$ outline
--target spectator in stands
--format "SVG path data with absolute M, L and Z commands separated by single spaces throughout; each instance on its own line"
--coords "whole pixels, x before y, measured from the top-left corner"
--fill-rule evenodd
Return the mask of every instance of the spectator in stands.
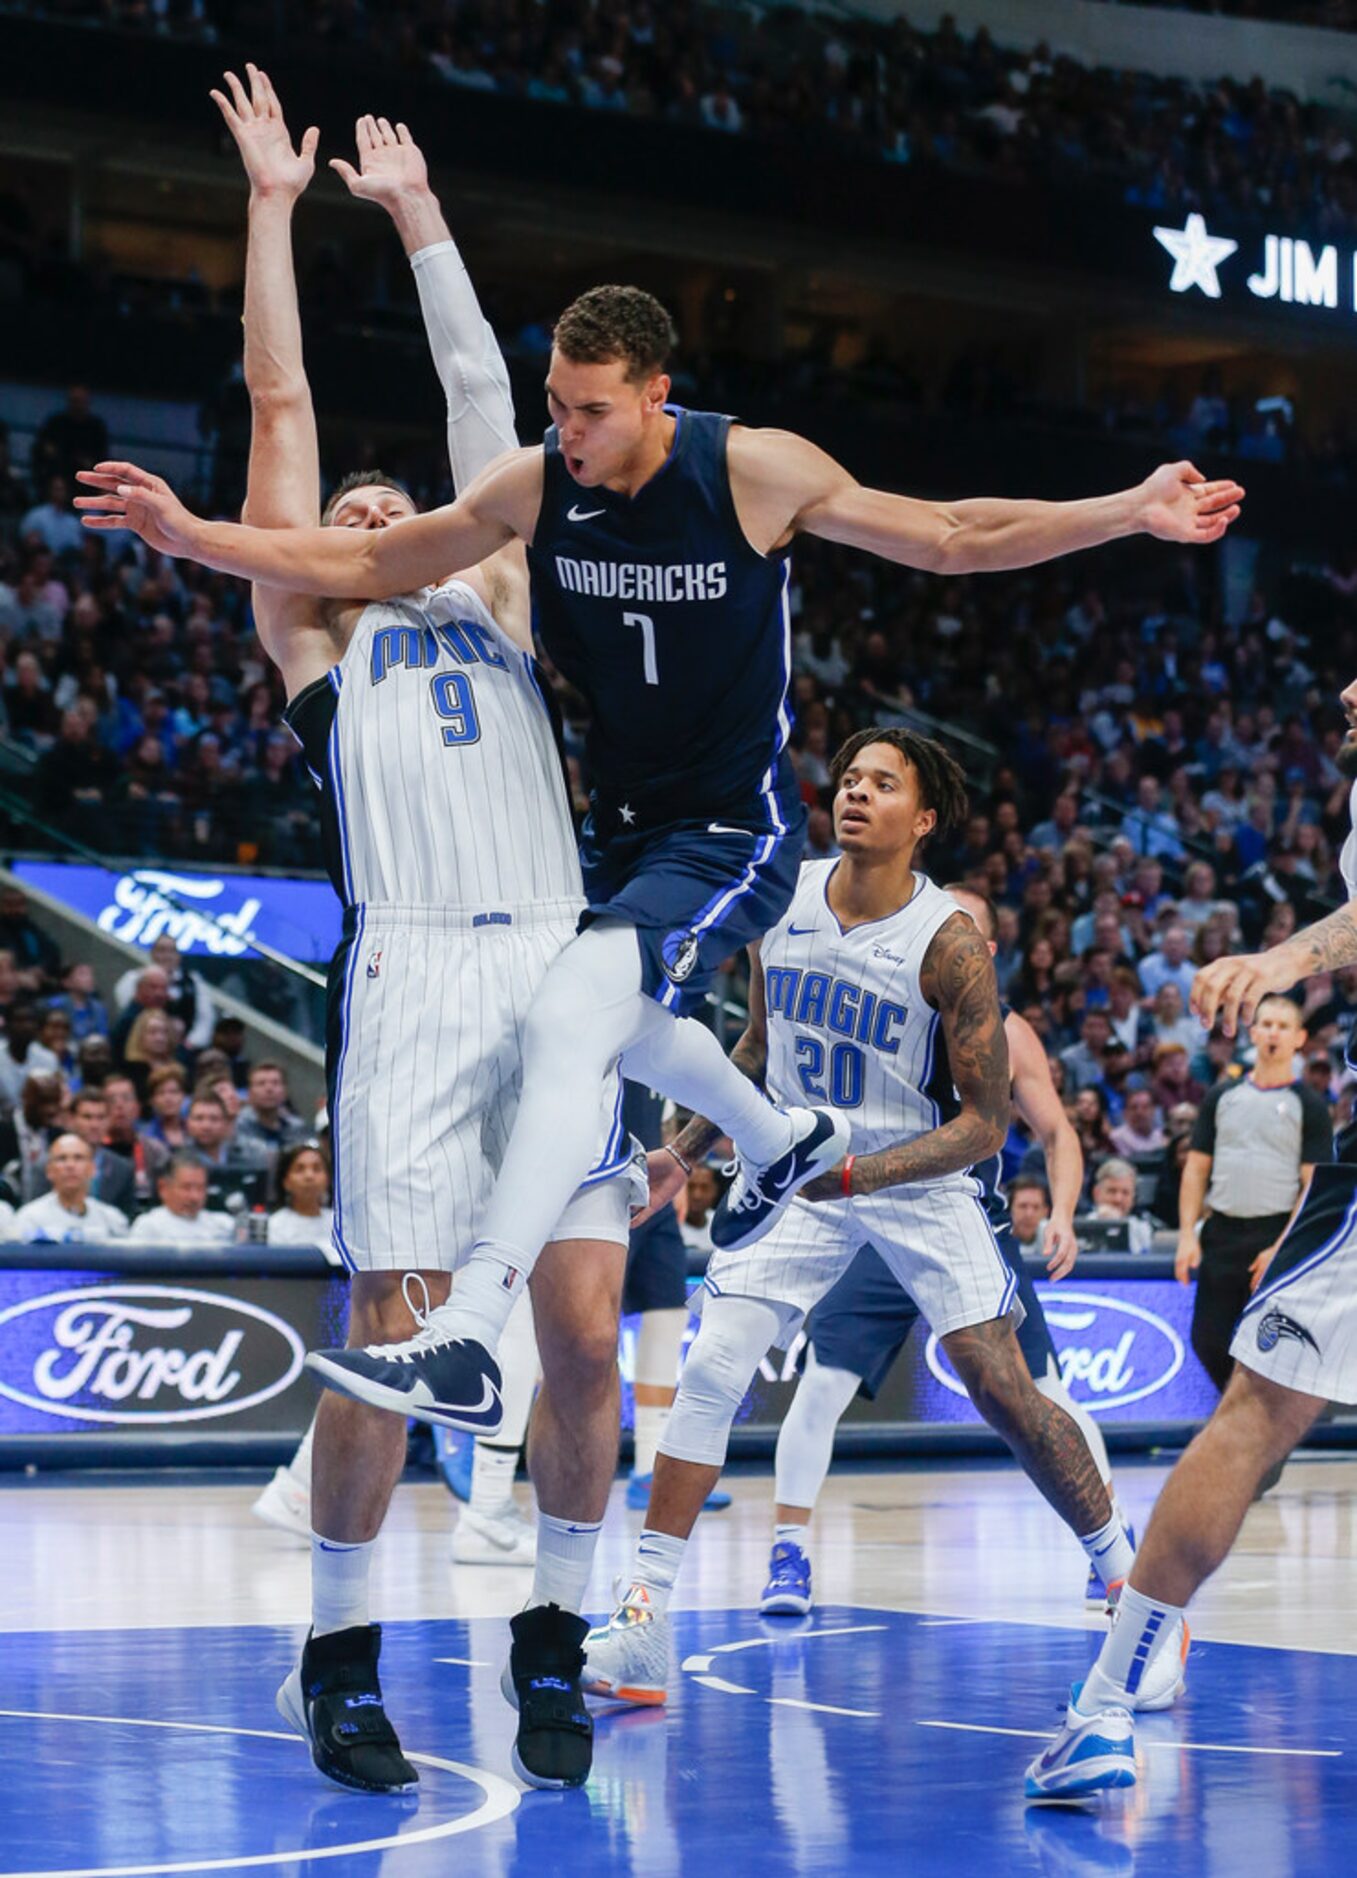
M 1220 909 L 1220 900 L 1216 890 L 1215 870 L 1207 861 L 1197 861 L 1190 864 L 1184 872 L 1184 893 L 1177 902 L 1177 919 L 1193 937 L 1206 922 L 1218 916 Z
M 1205 1040 L 1205 1033 L 1199 1021 L 1186 1010 L 1182 994 L 1176 982 L 1168 981 L 1160 986 L 1153 1000 L 1152 1036 L 1154 1048 L 1166 1044 L 1176 1045 L 1192 1053 L 1201 1048 Z
M 1186 1009 L 1196 969 L 1189 956 L 1190 942 L 1187 929 L 1176 923 L 1165 931 L 1159 950 L 1148 954 L 1140 966 L 1140 979 L 1146 995 L 1153 1000 L 1163 983 L 1175 984 Z
M 1333 1063 L 1328 1053 L 1323 1050 L 1314 1051 L 1307 1057 L 1305 1067 L 1305 1082 L 1331 1109 L 1335 1102 L 1337 1094 L 1334 1083 Z
M 110 831 L 105 809 L 118 781 L 117 765 L 95 736 L 95 720 L 87 710 L 74 708 L 62 712 L 57 737 L 41 756 L 34 772 L 34 800 L 40 816 L 89 844 L 103 843 Z
M 55 556 L 80 554 L 85 537 L 78 515 L 72 506 L 74 487 L 64 476 L 54 475 L 43 484 L 44 500 L 22 516 L 19 525 L 20 541 L 27 544 L 38 543 Z
M 0 887 L 0 948 L 10 954 L 21 985 L 29 991 L 40 992 L 60 981 L 60 956 L 56 946 L 49 936 L 33 923 L 28 910 L 28 902 L 22 890 L 11 886 Z
M 34 1243 L 102 1243 L 127 1236 L 128 1218 L 117 1208 L 91 1196 L 95 1172 L 95 1155 L 86 1141 L 77 1133 L 62 1133 L 52 1142 L 44 1169 L 50 1190 L 20 1207 L 9 1227 L 14 1239 Z
M 272 1157 L 293 1145 L 309 1138 L 308 1126 L 290 1109 L 288 1087 L 285 1072 L 279 1063 L 269 1060 L 254 1065 L 249 1072 L 247 1105 L 241 1109 L 236 1121 L 236 1139 L 242 1143 L 263 1149 Z
M 47 1154 L 55 1134 L 63 1100 L 63 1092 L 59 1076 L 54 1073 L 34 1073 L 23 1082 L 18 1104 L 7 1118 L 0 1120 L 0 1173 L 18 1200 L 25 1203 L 43 1190 Z
M 191 1144 L 185 1128 L 185 1110 L 187 1094 L 187 1074 L 178 1063 L 161 1066 L 153 1070 L 147 1079 L 145 1097 L 151 1118 L 143 1126 L 143 1137 L 158 1144 L 168 1155 Z
M 231 1015 L 222 1015 L 217 1019 L 212 1032 L 211 1049 L 226 1058 L 232 1083 L 237 1089 L 244 1090 L 248 1084 L 249 1066 L 244 1054 L 246 1040 L 245 1025 L 241 1018 Z
M 1110 1138 L 1117 1155 L 1134 1162 L 1144 1161 L 1148 1157 L 1161 1155 L 1167 1147 L 1167 1137 L 1158 1121 L 1153 1096 L 1148 1087 L 1128 1090 L 1122 1122 L 1110 1131 Z
M 1168 1041 L 1156 1044 L 1151 1061 L 1151 1090 L 1158 1107 L 1164 1112 L 1183 1103 L 1199 1105 L 1205 1092 L 1202 1085 L 1192 1077 L 1188 1052 L 1180 1043 Z
M 184 1025 L 183 1047 L 190 1053 L 200 1051 L 210 1042 L 217 1020 L 217 1007 L 207 983 L 201 974 L 187 966 L 174 938 L 163 932 L 151 947 L 150 964 L 165 974 L 167 992 L 165 1010 Z M 135 967 L 121 975 L 114 987 L 114 1002 L 120 1013 L 134 1000 L 140 971 Z
M 327 1250 L 331 1244 L 333 1214 L 330 1205 L 330 1168 L 323 1151 L 313 1142 L 300 1142 L 284 1151 L 278 1163 L 277 1182 L 285 1203 L 269 1217 L 267 1242 L 271 1245 L 313 1245 Z
M 1024 1251 L 1036 1253 L 1040 1250 L 1045 1222 L 1049 1219 L 1051 1210 L 1049 1192 L 1044 1182 L 1031 1175 L 1020 1175 L 1008 1184 L 1007 1195 L 1013 1237 Z
M 113 1058 L 111 1045 L 107 1036 L 100 1034 L 90 1034 L 80 1045 L 77 1054 L 77 1075 L 75 1079 L 77 1086 L 102 1088 L 113 1069 Z
M 181 1247 L 223 1245 L 232 1238 L 233 1224 L 229 1214 L 207 1211 L 208 1173 L 192 1151 L 182 1150 L 173 1154 L 157 1182 L 160 1204 L 138 1218 L 132 1228 L 131 1239 L 138 1244 L 169 1244 Z
M 90 1192 L 92 1197 L 114 1207 L 130 1218 L 136 1207 L 135 1176 L 131 1162 L 113 1151 L 106 1144 L 108 1125 L 108 1100 L 101 1089 L 86 1087 L 76 1096 L 72 1105 L 71 1131 L 87 1143 L 94 1158 L 94 1171 Z
M 1125 965 L 1113 968 L 1109 978 L 1107 1014 L 1110 1042 L 1114 1037 L 1128 1052 L 1138 1067 L 1148 1059 L 1153 1039 L 1151 1020 L 1142 1007 L 1140 982 L 1133 968 Z
M 147 1141 L 142 1135 L 142 1106 L 135 1084 L 129 1076 L 118 1073 L 108 1076 L 102 1086 L 109 1112 L 105 1143 L 109 1151 L 126 1160 L 132 1168 L 136 1203 L 139 1208 L 149 1203 L 154 1193 L 156 1177 L 165 1158 L 157 1143 Z
M 64 1012 L 70 1022 L 72 1038 L 78 1046 L 92 1035 L 107 1036 L 109 1025 L 107 1010 L 97 992 L 93 967 L 87 961 L 76 961 L 68 966 L 64 974 L 62 993 L 51 1001 L 48 1009 Z
M 711 1217 L 721 1197 L 722 1183 L 715 1169 L 705 1162 L 696 1162 L 687 1180 L 685 1191 L 686 1205 L 679 1218 L 680 1232 L 686 1247 L 691 1251 L 710 1253 L 713 1249 L 711 1237 Z
M 1106 1056 L 1111 1027 L 1107 1013 L 1100 1008 L 1087 1011 L 1082 1022 L 1079 1043 L 1061 1052 L 1061 1060 L 1065 1068 L 1066 1088 L 1076 1093 L 1084 1089 L 1102 1084 L 1105 1072 Z
M 169 979 L 160 966 L 150 965 L 141 970 L 135 978 L 131 999 L 121 1011 L 115 1022 L 110 1039 L 115 1059 L 124 1060 L 130 1034 L 140 1015 L 147 1010 L 166 1011 L 169 999 Z
M 17 1102 L 26 1079 L 32 1076 L 57 1073 L 61 1066 L 57 1055 L 39 1040 L 40 1016 L 37 1005 L 29 998 L 16 998 L 9 1010 L 5 1035 L 0 1040 L 0 1102 L 12 1106 Z
M 56 476 L 72 484 L 77 470 L 90 468 L 109 457 L 109 434 L 107 424 L 92 409 L 89 389 L 83 386 L 72 386 L 68 393 L 66 406 L 45 419 L 34 437 L 30 457 L 30 472 L 35 482 L 41 484 Z
M 176 1053 L 174 1031 L 171 1020 L 163 1009 L 146 1009 L 139 1012 L 128 1034 L 124 1055 L 124 1067 L 137 1088 L 138 1095 L 144 1106 L 148 1098 L 151 1075 L 158 1069 L 172 1067 L 180 1070 L 180 1093 L 182 1098 L 184 1080 L 180 1061 Z
M 190 1146 L 211 1173 L 219 1170 L 246 1171 L 268 1169 L 269 1153 L 256 1143 L 237 1139 L 231 1117 L 216 1085 L 199 1083 L 189 1104 L 186 1126 Z
M 1091 1197 L 1093 1217 L 1112 1220 L 1129 1218 L 1135 1208 L 1136 1180 L 1135 1170 L 1124 1158 L 1110 1157 L 1101 1164 L 1093 1181 Z
M 1100 1086 L 1090 1084 L 1079 1090 L 1075 1096 L 1071 1112 L 1071 1121 L 1079 1138 L 1086 1166 L 1091 1170 L 1104 1158 L 1112 1152 L 1112 1147 L 1106 1098 Z

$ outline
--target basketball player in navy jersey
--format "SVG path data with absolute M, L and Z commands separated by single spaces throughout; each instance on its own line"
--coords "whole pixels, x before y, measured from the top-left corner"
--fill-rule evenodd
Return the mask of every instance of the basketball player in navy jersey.
M 634 287 L 599 287 L 572 304 L 557 323 L 546 390 L 552 424 L 543 445 L 506 455 L 450 506 L 381 533 L 254 530 L 192 516 L 163 481 L 129 464 L 102 464 L 81 479 L 101 493 L 79 499 L 91 527 L 133 527 L 155 548 L 292 591 L 378 598 L 417 588 L 451 566 L 472 565 L 516 538 L 528 543 L 534 613 L 545 651 L 590 704 L 593 799 L 583 850 L 589 913 L 539 991 L 524 1043 L 524 1096 L 497 1184 L 454 1301 L 435 1312 L 418 1341 L 371 1351 L 323 1352 L 309 1360 L 330 1385 L 370 1403 L 487 1432 L 495 1412 L 494 1345 L 551 1225 L 589 1163 L 598 1087 L 620 1055 L 629 1074 L 712 1119 L 735 1143 L 742 1168 L 712 1227 L 727 1248 L 752 1243 L 772 1226 L 797 1190 L 842 1157 L 844 1118 L 831 1108 L 777 1110 L 731 1065 L 704 1026 L 674 1021 L 699 1003 L 719 962 L 779 919 L 794 889 L 805 820 L 786 753 L 790 667 L 787 551 L 798 532 L 848 544 L 909 566 L 951 575 L 1024 566 L 1140 532 L 1194 545 L 1218 541 L 1238 514 L 1243 491 L 1234 481 L 1206 482 L 1190 463 L 1165 465 L 1135 489 L 1070 504 L 989 499 L 933 504 L 865 488 L 817 446 L 791 433 L 756 430 L 668 404 L 672 322 L 657 301 Z

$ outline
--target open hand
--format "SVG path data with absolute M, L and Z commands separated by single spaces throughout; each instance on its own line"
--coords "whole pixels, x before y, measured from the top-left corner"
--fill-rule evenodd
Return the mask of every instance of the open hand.
M 210 92 L 237 144 L 254 194 L 296 200 L 311 182 L 320 130 L 313 126 L 305 130 L 299 151 L 294 149 L 277 96 L 266 73 L 252 63 L 245 65 L 250 85 L 249 94 L 235 74 L 227 70 L 223 78 L 231 96 L 215 89 Z
M 389 120 L 368 115 L 358 119 L 355 128 L 359 169 L 342 159 L 330 159 L 330 167 L 340 176 L 353 195 L 376 202 L 390 211 L 401 198 L 427 193 L 429 187 L 426 160 L 404 122 L 392 126 Z
M 1142 529 L 1159 539 L 1201 545 L 1219 540 L 1238 517 L 1245 490 L 1232 480 L 1207 482 L 1190 462 L 1184 461 L 1159 467 L 1141 486 Z
M 1203 968 L 1194 979 L 1190 1000 L 1191 1009 L 1209 1030 L 1218 1020 L 1226 1037 L 1234 1038 L 1240 1024 L 1250 1025 L 1261 999 L 1270 993 L 1288 991 L 1294 981 L 1294 973 L 1277 964 L 1280 948 L 1266 953 L 1224 957 Z
M 1052 1216 L 1048 1222 L 1042 1248 L 1047 1261 L 1047 1279 L 1054 1282 L 1064 1278 L 1074 1269 L 1078 1256 L 1079 1248 L 1072 1221 L 1069 1217 L 1059 1218 Z
M 81 511 L 84 527 L 103 532 L 130 527 L 154 550 L 172 556 L 191 557 L 197 518 L 186 509 L 163 479 L 126 462 L 110 461 L 77 472 L 77 481 L 100 493 L 76 498 L 74 506 Z

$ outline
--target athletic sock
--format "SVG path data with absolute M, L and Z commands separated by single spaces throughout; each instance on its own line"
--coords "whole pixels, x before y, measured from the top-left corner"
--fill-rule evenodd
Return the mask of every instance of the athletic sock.
M 1127 1584 L 1122 1591 L 1116 1618 L 1075 1705 L 1085 1716 L 1114 1705 L 1126 1706 L 1131 1701 L 1152 1656 L 1163 1643 L 1184 1611 L 1181 1607 L 1150 1599 Z
M 659 1441 L 663 1434 L 670 1410 L 668 1406 L 636 1404 L 634 1418 L 634 1448 L 633 1475 L 644 1477 L 653 1474 Z
M 354 1544 L 329 1540 L 312 1532 L 312 1629 L 315 1637 L 369 1623 L 369 1576 L 375 1540 Z
M 539 1512 L 538 1521 L 536 1561 L 530 1606 L 553 1604 L 578 1615 L 582 1611 L 602 1522 L 567 1521 Z
M 1125 1579 L 1131 1570 L 1134 1554 L 1127 1531 L 1120 1518 L 1115 1512 L 1103 1528 L 1090 1535 L 1081 1537 L 1080 1541 L 1092 1566 L 1106 1586 Z
M 667 1610 L 688 1541 L 647 1527 L 641 1533 L 636 1552 L 632 1581 L 646 1590 L 652 1607 L 658 1615 L 663 1615 Z
M 429 1325 L 445 1338 L 477 1341 L 494 1356 L 502 1333 L 527 1281 L 527 1268 L 512 1249 L 489 1241 L 477 1241 L 463 1269 L 459 1272 L 452 1297 L 429 1315 Z
M 776 1523 L 774 1529 L 774 1545 L 785 1543 L 793 1545 L 804 1552 L 807 1548 L 809 1528 L 806 1524 L 790 1524 Z
M 480 1515 L 491 1517 L 501 1512 L 512 1499 L 512 1490 L 518 1464 L 519 1452 L 517 1445 L 507 1447 L 477 1438 L 475 1443 L 469 1506 Z

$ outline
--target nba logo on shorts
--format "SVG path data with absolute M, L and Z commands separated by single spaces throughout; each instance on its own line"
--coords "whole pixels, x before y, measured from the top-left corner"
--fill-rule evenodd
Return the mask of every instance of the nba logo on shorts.
M 382 949 L 378 948 L 367 963 L 366 974 L 369 979 L 374 980 L 380 977 Z
M 673 957 L 669 956 L 671 942 L 666 942 L 664 950 L 664 970 L 674 984 L 681 984 L 690 976 L 698 963 L 699 943 L 695 934 L 689 932 L 681 938 L 673 951 Z

